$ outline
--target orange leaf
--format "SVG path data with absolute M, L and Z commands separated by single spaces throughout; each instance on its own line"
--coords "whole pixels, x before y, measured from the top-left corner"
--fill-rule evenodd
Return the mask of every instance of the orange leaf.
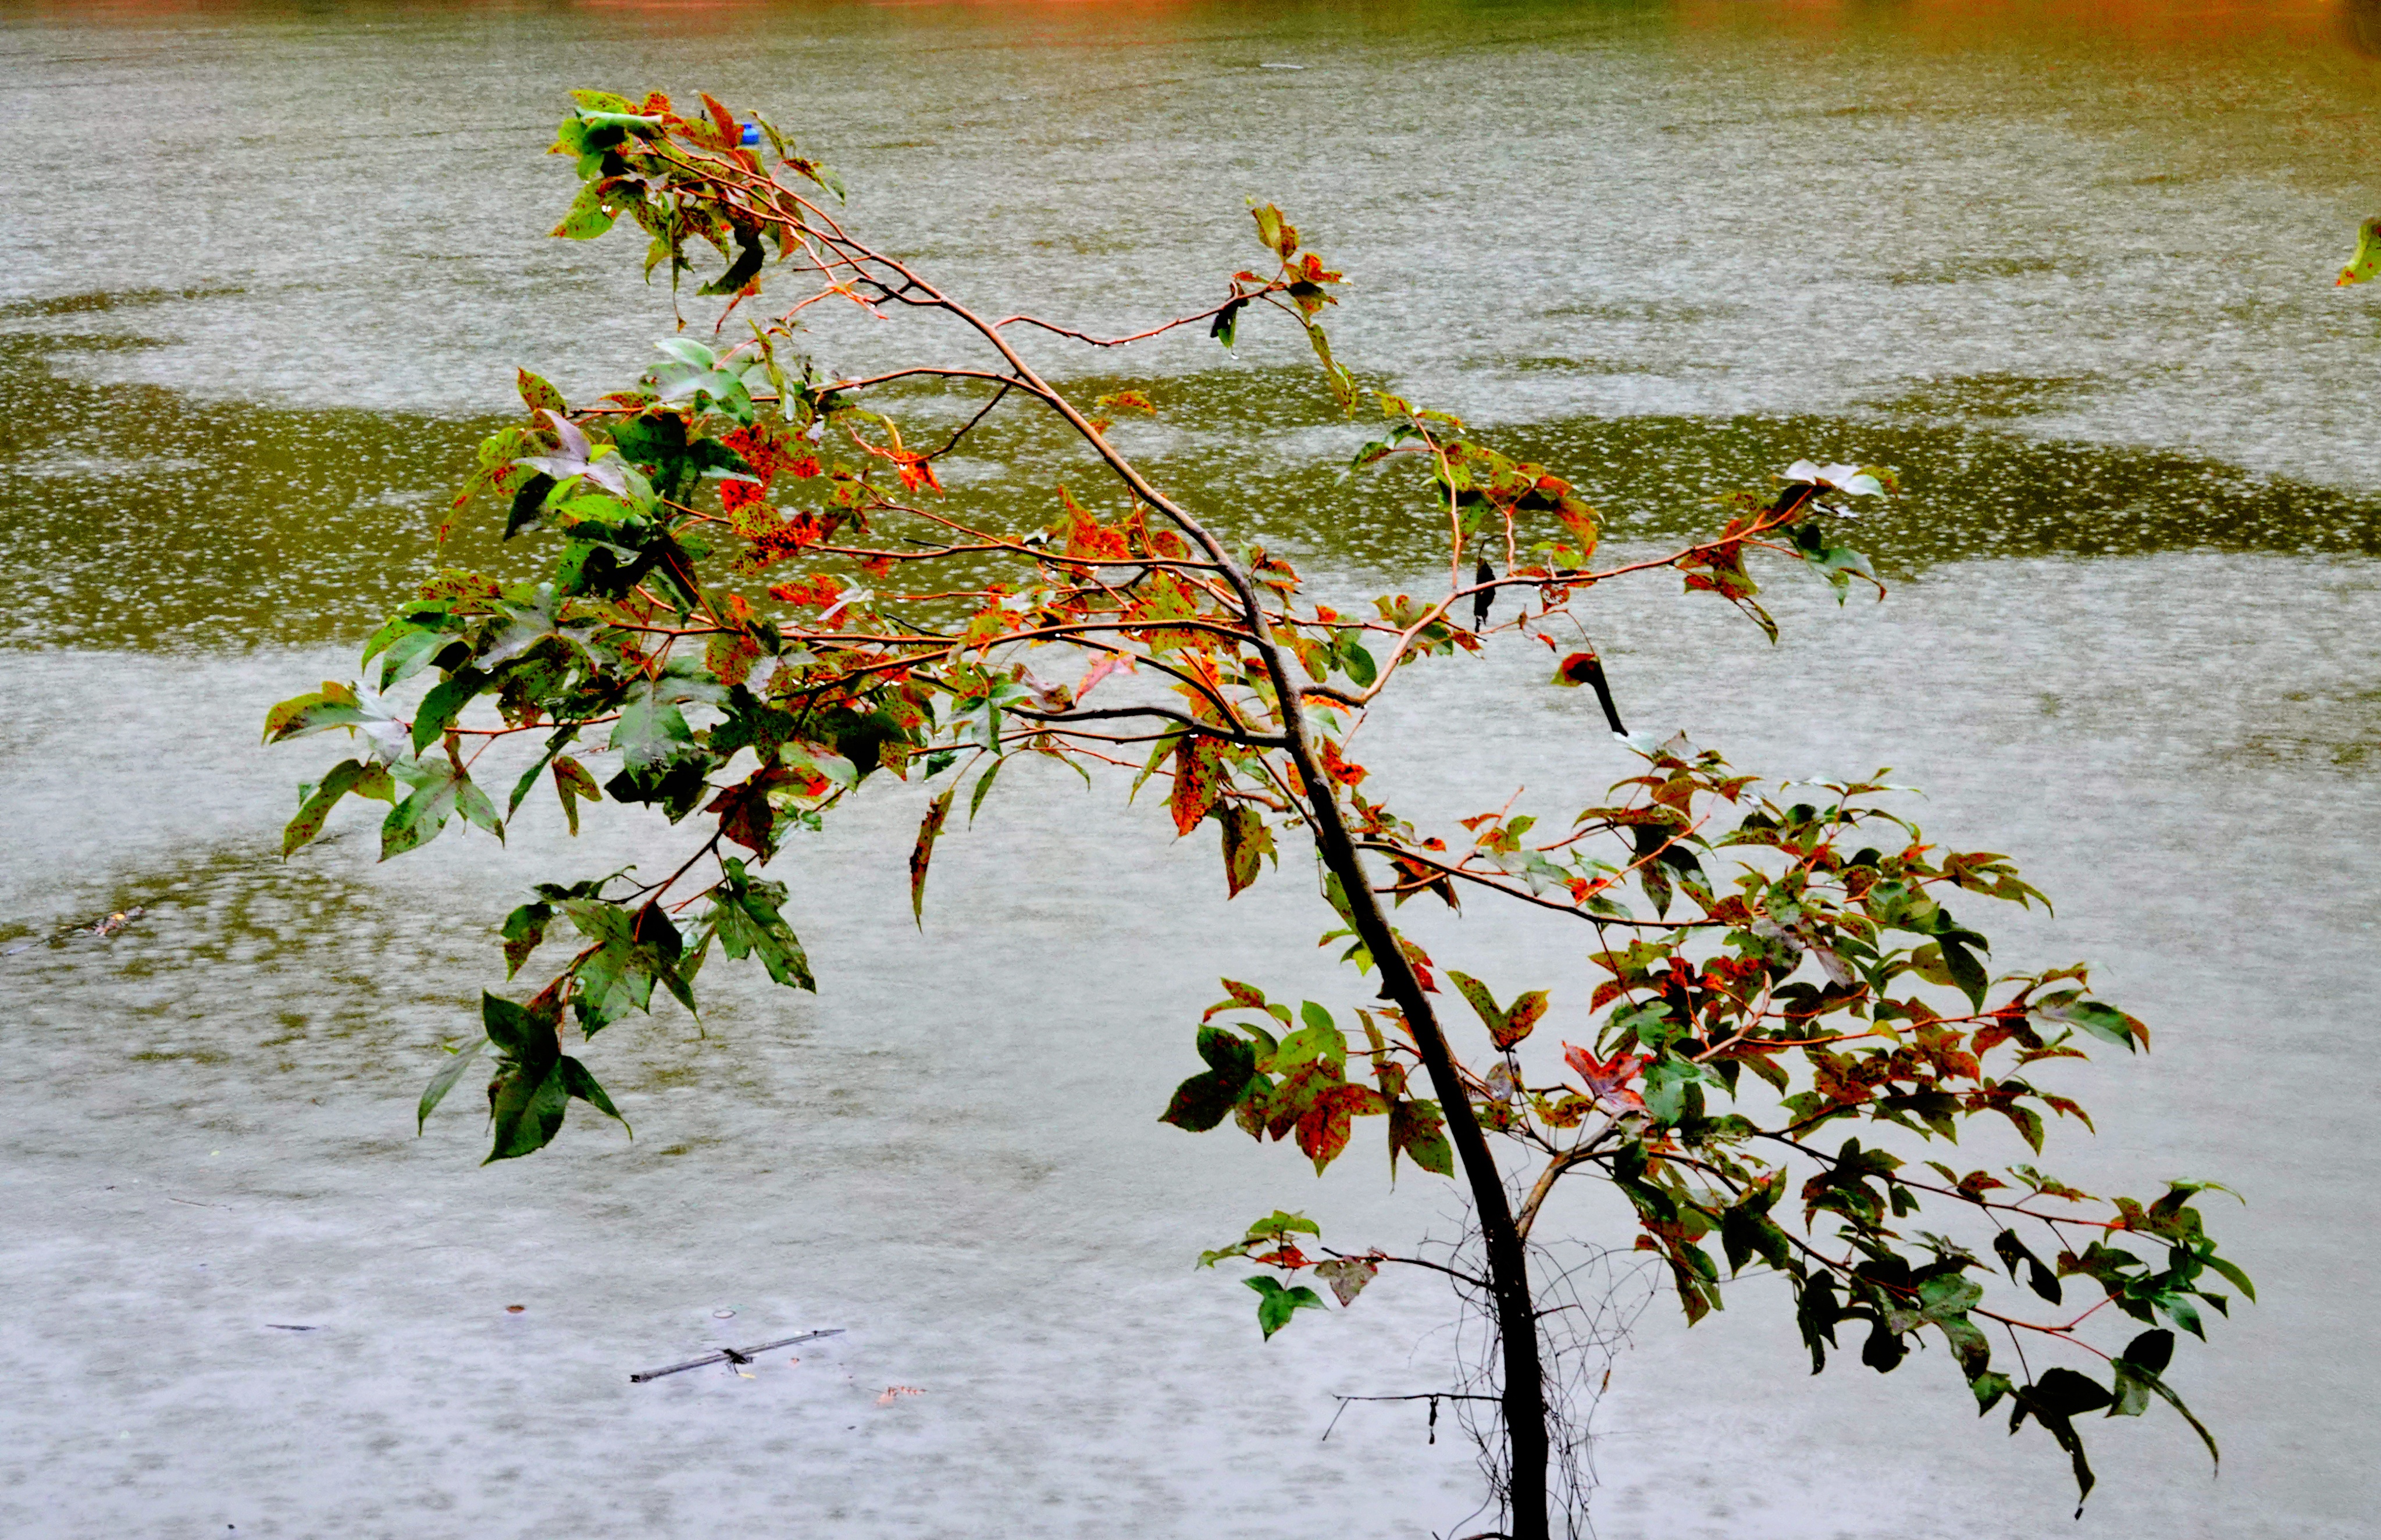
M 1190 734 L 1178 740 L 1175 754 L 1175 783 L 1169 804 L 1179 834 L 1186 836 L 1210 813 L 1221 793 L 1223 776 L 1214 739 L 1199 734 Z

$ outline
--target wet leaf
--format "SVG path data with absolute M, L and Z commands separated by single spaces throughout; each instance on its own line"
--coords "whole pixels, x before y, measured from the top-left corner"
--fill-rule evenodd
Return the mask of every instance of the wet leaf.
M 2342 269 L 2334 287 L 2339 287 L 2369 282 L 2381 275 L 2381 215 L 2366 220 L 2360 226 L 2358 244 L 2349 263 Z
M 1222 852 L 1227 878 L 1227 898 L 1236 897 L 1258 878 L 1264 857 L 1278 859 L 1272 834 L 1256 808 L 1236 803 L 1224 811 L 1219 819 L 1222 829 Z
M 1260 1275 L 1243 1279 L 1244 1283 L 1260 1295 L 1257 1312 L 1262 1332 L 1266 1340 L 1288 1322 L 1299 1309 L 1321 1307 L 1321 1298 L 1310 1289 L 1300 1286 L 1287 1289 L 1271 1277 Z
M 579 832 L 578 801 L 599 801 L 603 800 L 601 791 L 592 775 L 574 757 L 564 755 L 556 758 L 553 766 L 553 775 L 560 802 L 566 813 L 571 836 L 576 837 Z
M 426 1127 L 426 1120 L 491 1041 L 483 1035 L 468 1048 L 453 1051 L 450 1058 L 426 1086 L 418 1103 L 417 1133 L 418 1138 Z
M 1317 1264 L 1313 1270 L 1318 1277 L 1328 1284 L 1342 1308 L 1349 1306 L 1378 1272 L 1379 1261 L 1367 1257 L 1349 1257 L 1336 1259 Z
M 1224 1029 L 1203 1025 L 1198 1035 L 1198 1050 L 1211 1069 L 1180 1083 L 1159 1120 L 1197 1133 L 1217 1126 L 1239 1099 L 1256 1075 L 1256 1052 L 1248 1041 Z
M 333 807 L 349 792 L 395 804 L 395 787 L 387 769 L 378 763 L 349 760 L 336 765 L 307 799 L 284 830 L 282 855 L 285 860 L 298 849 L 319 836 Z
M 773 981 L 782 985 L 816 991 L 806 955 L 778 910 L 787 896 L 783 886 L 748 876 L 741 860 L 728 858 L 720 887 L 714 891 L 711 917 L 723 947 L 732 959 L 759 956 Z
M 956 791 L 956 788 L 944 791 L 930 803 L 928 811 L 921 825 L 910 861 L 910 886 L 914 922 L 922 929 L 922 894 L 934 845 L 949 813 Z
M 1179 836 L 1186 836 L 1205 818 L 1220 796 L 1223 776 L 1215 741 L 1203 734 L 1187 734 L 1177 741 L 1174 752 L 1175 781 L 1168 803 Z
M 1435 1102 L 1408 1099 L 1392 1102 L 1389 1110 L 1389 1157 L 1393 1180 L 1399 1153 L 1407 1154 L 1423 1169 L 1447 1178 L 1454 1175 L 1453 1151 L 1445 1132 L 1445 1119 Z

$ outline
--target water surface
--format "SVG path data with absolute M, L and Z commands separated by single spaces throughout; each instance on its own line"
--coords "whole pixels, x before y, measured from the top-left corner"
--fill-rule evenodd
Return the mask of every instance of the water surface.
M 16 953 L 1 1197 L 12 1398 L 0 1492 L 8 1528 L 144 1534 L 1110 1534 L 1469 1533 L 1465 1456 L 1405 1409 L 1358 1408 L 1324 1444 L 1332 1397 L 1444 1384 L 1447 1301 L 1408 1281 L 1260 1346 L 1237 1288 L 1188 1260 L 1276 1203 L 1388 1244 L 1451 1223 L 1452 1199 L 1360 1152 L 1318 1183 L 1280 1153 L 1154 1124 L 1219 971 L 1352 1005 L 1313 949 L 1316 909 L 1287 874 L 1225 906 L 1204 846 L 1164 843 L 1157 812 L 1018 776 L 938 861 L 926 933 L 910 927 L 900 861 L 918 807 L 897 790 L 780 861 L 825 989 L 813 1000 L 715 978 L 710 1015 L 620 1028 L 593 1051 L 638 1135 L 575 1125 L 545 1156 L 482 1170 L 468 1116 L 411 1138 L 412 1095 L 495 970 L 491 927 L 523 881 L 667 858 L 668 844 L 603 816 L 571 847 L 548 810 L 384 869 L 360 820 L 285 867 L 273 836 L 324 752 L 253 749 L 263 705 L 348 666 L 353 641 L 437 558 L 518 571 L 534 556 L 464 527 L 434 556 L 447 490 L 526 362 L 584 397 L 635 371 L 669 320 L 622 242 L 547 242 L 568 173 L 537 154 L 567 86 L 698 88 L 765 108 L 848 174 L 861 223 L 979 301 L 1117 327 L 1201 300 L 1250 255 L 1242 199 L 1277 198 L 1359 283 L 1334 336 L 1367 373 L 1480 417 L 1588 487 L 1625 544 L 1693 530 L 1710 496 L 1805 454 L 1899 464 L 1911 492 L 1868 532 L 1897 593 L 1881 607 L 1781 587 L 1782 645 L 1651 586 L 1593 610 L 1627 708 L 1781 775 L 1898 767 L 1932 833 L 2015 853 L 2061 908 L 2007 935 L 2003 964 L 2080 957 L 2158 1033 L 2155 1056 L 2080 1073 L 2102 1137 L 2066 1147 L 2085 1185 L 2216 1176 L 2252 1200 L 2212 1214 L 2265 1297 L 2178 1371 L 2228 1450 L 2216 1482 L 2173 1419 L 2108 1425 L 2081 1530 L 2047 1441 L 1976 1425 L 1942 1362 L 1818 1379 L 1758 1289 L 1691 1334 L 1657 1301 L 1597 1408 L 1600 1534 L 2351 1536 L 2367 1525 L 2380 1348 L 2360 1308 L 2375 925 L 2380 310 L 2328 280 L 2381 191 L 2372 165 L 2381 75 L 2324 8 L 1678 6 L 1393 8 L 302 7 L 13 13 L 0 31 L 0 107 L 18 152 L 0 171 L 0 532 L 14 583 L 0 666 L 1 946 L 140 902 L 133 929 Z M 1288 548 L 1329 589 L 1416 580 L 1416 523 L 1400 492 L 1334 471 L 1348 435 L 1288 350 L 1259 337 L 1230 361 L 1195 339 L 1052 364 L 1090 388 L 1150 374 L 1164 412 L 1134 446 L 1219 522 Z M 1524 647 L 1417 681 L 1408 745 L 1370 761 L 1415 808 L 1584 795 L 1626 766 Z M 1081 471 L 1043 427 L 988 434 L 954 484 L 1022 521 Z M 1428 937 L 1472 972 L 1577 985 L 1577 936 L 1475 920 Z M 629 1387 L 628 1371 L 822 1324 L 850 1332 L 788 1363 Z M 857 369 L 894 348 L 893 328 L 825 321 L 821 357 Z

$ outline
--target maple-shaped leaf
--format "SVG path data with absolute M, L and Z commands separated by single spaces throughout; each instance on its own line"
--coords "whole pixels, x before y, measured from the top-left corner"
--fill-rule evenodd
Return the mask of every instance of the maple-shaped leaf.
M 1647 1061 L 1643 1057 L 1617 1052 L 1609 1060 L 1598 1060 L 1590 1050 L 1565 1043 L 1563 1055 L 1568 1065 L 1578 1074 L 1596 1103 L 1616 1110 L 1642 1110 L 1645 1105 L 1641 1095 L 1628 1088 L 1628 1082 L 1635 1078 Z

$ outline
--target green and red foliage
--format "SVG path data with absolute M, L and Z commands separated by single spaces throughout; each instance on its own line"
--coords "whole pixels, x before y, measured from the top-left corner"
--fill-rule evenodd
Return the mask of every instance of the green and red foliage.
M 1355 753 L 1372 705 L 1412 665 L 1476 654 L 1496 630 L 1541 640 L 1586 590 L 1670 570 L 1774 629 L 1750 566 L 1764 556 L 1807 566 L 1842 593 L 1868 565 L 1833 537 L 1847 501 L 1890 491 L 1878 469 L 1797 464 L 1773 490 L 1737 496 L 1716 535 L 1679 551 L 1597 568 L 1598 518 L 1560 476 L 1499 454 L 1451 415 L 1360 389 L 1320 324 L 1341 281 L 1274 207 L 1254 210 L 1265 265 L 1234 274 L 1215 305 L 1140 336 L 1201 324 L 1227 347 L 1252 312 L 1300 327 L 1343 410 L 1370 402 L 1383 426 L 1352 464 L 1413 477 L 1422 510 L 1415 556 L 1447 561 L 1443 593 L 1381 595 L 1365 615 L 1301 601 L 1300 575 L 1275 552 L 1228 542 L 1154 485 L 1107 437 L 1106 411 L 1152 409 L 1131 391 L 1081 408 L 1026 361 L 1020 334 L 1116 345 L 1030 315 L 988 321 L 848 231 L 820 196 L 840 188 L 763 122 L 773 171 L 727 109 L 581 92 L 555 149 L 577 158 L 582 186 L 556 234 L 588 239 L 630 216 L 676 287 L 702 245 L 725 265 L 700 291 L 739 306 L 790 276 L 796 301 L 714 346 L 674 336 L 641 378 L 578 407 L 524 371 L 524 421 L 487 440 L 457 511 L 552 544 L 549 575 L 517 586 L 452 570 L 434 575 L 364 646 L 362 677 L 275 706 L 267 740 L 345 728 L 364 747 L 304 790 L 284 855 L 308 843 L 348 793 L 385 801 L 384 858 L 426 844 L 456 816 L 494 834 L 548 777 L 576 834 L 579 801 L 633 803 L 694 831 L 685 862 L 662 879 L 544 884 L 501 927 L 507 980 L 567 922 L 568 955 L 525 1002 L 486 995 L 483 1040 L 448 1063 L 421 1098 L 424 1119 L 490 1044 L 491 1161 L 528 1154 L 555 1138 L 574 1098 L 617 1117 L 591 1070 L 563 1051 L 666 993 L 692 1010 L 697 974 L 714 947 L 790 986 L 815 987 L 780 884 L 757 874 L 787 840 L 878 777 L 933 788 L 908 864 L 919 914 L 937 840 L 963 790 L 971 818 L 1018 754 L 1161 781 L 1178 837 L 1215 825 L 1228 894 L 1304 850 L 1372 1003 L 1343 1014 L 1232 981 L 1195 1033 L 1200 1063 L 1162 1114 L 1174 1126 L 1290 1142 L 1319 1171 L 1345 1154 L 1361 1119 L 1383 1118 L 1388 1163 L 1461 1181 L 1480 1233 L 1478 1288 L 1494 1315 L 1510 1533 L 1546 1534 L 1546 1411 L 1529 1246 L 1559 1181 L 1593 1178 L 1622 1194 L 1691 1321 L 1748 1269 L 1784 1278 L 1815 1372 L 1856 1332 L 1861 1362 L 1882 1372 L 1937 1337 L 1982 1409 L 2040 1424 L 2091 1487 L 2077 1417 L 2183 1405 L 2165 1379 L 2175 1339 L 2251 1285 L 2204 1232 L 2191 1181 L 2147 1201 L 2094 1199 L 2022 1163 L 1996 1171 L 1891 1153 L 1954 1142 L 1969 1118 L 2007 1124 L 2037 1154 L 2050 1122 L 2086 1115 L 2038 1079 L 2088 1045 L 2145 1048 L 2143 1024 L 2094 996 L 2082 967 L 1993 975 L 1974 906 L 2042 901 L 2005 856 L 1948 849 L 1888 809 L 1887 784 L 1767 785 L 1683 739 L 1630 739 L 1644 768 L 1557 826 L 1508 807 L 1426 827 L 1403 814 Z M 1020 532 L 969 514 L 934 465 L 1004 403 L 1050 412 L 1105 465 L 1106 498 L 1055 488 L 1051 523 Z M 1427 955 L 1389 916 L 1413 897 L 1496 898 L 1573 919 L 1593 935 L 1587 975 L 1498 990 Z M 803 309 L 828 301 L 954 324 L 984 360 L 836 378 L 788 348 Z M 1395 1255 L 1325 1249 L 1314 1222 L 1277 1211 L 1202 1261 L 1247 1258 L 1266 1338 L 1322 1296 L 1275 1276 L 1313 1272 L 1344 1308 Z M 874 401 L 922 383 L 987 397 L 963 427 L 921 450 Z M 528 772 L 494 796 L 472 773 L 489 745 L 519 734 L 541 745 Z M 1553 687 L 1593 687 L 1615 732 L 1623 725 L 1599 659 L 1587 650 L 1554 661 Z M 2011 1375 L 1992 1339 L 2040 1344 Z M 435 679 L 409 708 L 393 694 L 419 675 Z M 1549 1041 L 1557 1010 L 1587 1043 Z

